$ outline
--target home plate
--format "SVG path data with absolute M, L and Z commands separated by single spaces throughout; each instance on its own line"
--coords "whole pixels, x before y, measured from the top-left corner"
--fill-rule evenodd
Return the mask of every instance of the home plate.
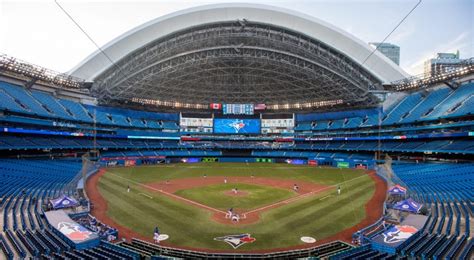
M 304 236 L 300 238 L 302 242 L 307 243 L 315 243 L 316 241 L 316 239 L 312 237 L 306 236 Z

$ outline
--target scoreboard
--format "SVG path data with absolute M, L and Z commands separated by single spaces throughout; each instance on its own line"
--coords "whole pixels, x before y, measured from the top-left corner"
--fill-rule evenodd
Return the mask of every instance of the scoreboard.
M 222 109 L 223 107 L 223 113 L 224 115 L 228 114 L 241 115 L 253 115 L 254 113 L 254 105 L 252 104 L 223 104 Z

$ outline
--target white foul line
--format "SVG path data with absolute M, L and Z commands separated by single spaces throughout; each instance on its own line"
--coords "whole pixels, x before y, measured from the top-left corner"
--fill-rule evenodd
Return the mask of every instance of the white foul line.
M 325 196 L 319 199 L 319 200 L 323 200 L 327 198 L 332 197 L 332 195 L 329 195 Z
M 226 212 L 221 210 L 210 207 L 205 205 L 176 195 L 172 193 L 167 192 L 160 189 L 155 188 L 151 186 L 134 181 L 123 177 L 111 172 L 107 172 L 117 177 L 128 181 L 136 184 L 164 194 L 177 199 L 182 200 L 187 202 L 212 211 L 220 213 L 226 214 Z
M 358 177 L 339 183 L 316 190 L 306 193 L 300 195 L 289 199 L 278 202 L 268 205 L 246 212 L 244 214 L 248 214 L 259 211 L 269 208 L 276 206 L 274 205 L 283 204 L 287 204 L 294 201 L 298 200 L 302 198 L 307 197 L 315 193 L 318 193 L 322 191 L 326 190 L 330 188 L 336 187 L 340 185 L 366 176 L 366 175 L 363 175 Z M 371 173 L 367 174 L 367 175 L 371 175 L 369 174 Z
M 139 193 L 139 195 L 142 195 L 147 197 L 151 199 L 152 199 L 152 197 L 144 193 Z

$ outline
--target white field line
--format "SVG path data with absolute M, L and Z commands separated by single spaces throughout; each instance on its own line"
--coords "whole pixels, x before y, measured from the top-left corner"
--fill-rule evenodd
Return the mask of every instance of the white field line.
M 146 196 L 147 197 L 151 199 L 152 199 L 152 197 L 144 193 L 137 193 L 140 195 Z
M 309 196 L 316 193 L 335 187 L 339 186 L 342 184 L 347 183 L 352 181 L 366 176 L 367 175 L 363 175 L 340 183 L 339 183 L 316 190 L 306 193 L 300 195 L 289 199 L 278 202 L 268 205 L 246 212 L 245 213 L 245 214 L 249 214 L 255 212 L 256 212 L 282 204 L 288 204 L 288 203 L 296 201 Z M 369 175 L 371 174 L 366 174 Z
M 111 172 L 108 172 L 108 173 L 125 180 L 140 186 L 146 187 L 147 188 L 164 194 L 171 197 L 184 201 L 209 210 L 215 212 L 226 214 L 226 212 L 218 209 L 213 208 L 185 198 L 176 195 L 153 187 L 148 185 L 143 184 L 123 177 Z
M 332 197 L 332 195 L 328 195 L 326 196 L 325 196 L 319 199 L 320 201 L 330 197 Z

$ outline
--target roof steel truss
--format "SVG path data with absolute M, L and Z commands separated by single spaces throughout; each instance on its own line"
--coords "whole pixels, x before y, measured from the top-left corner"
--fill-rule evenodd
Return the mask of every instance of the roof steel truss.
M 374 105 L 377 101 L 369 91 L 380 88 L 380 81 L 345 55 L 318 41 L 289 30 L 268 25 L 234 21 L 201 26 L 182 31 L 157 40 L 130 54 L 96 78 L 93 90 L 102 102 L 113 100 L 126 100 L 134 97 L 201 104 L 218 102 L 227 103 L 261 103 L 272 104 L 299 103 L 339 99 L 356 104 Z

